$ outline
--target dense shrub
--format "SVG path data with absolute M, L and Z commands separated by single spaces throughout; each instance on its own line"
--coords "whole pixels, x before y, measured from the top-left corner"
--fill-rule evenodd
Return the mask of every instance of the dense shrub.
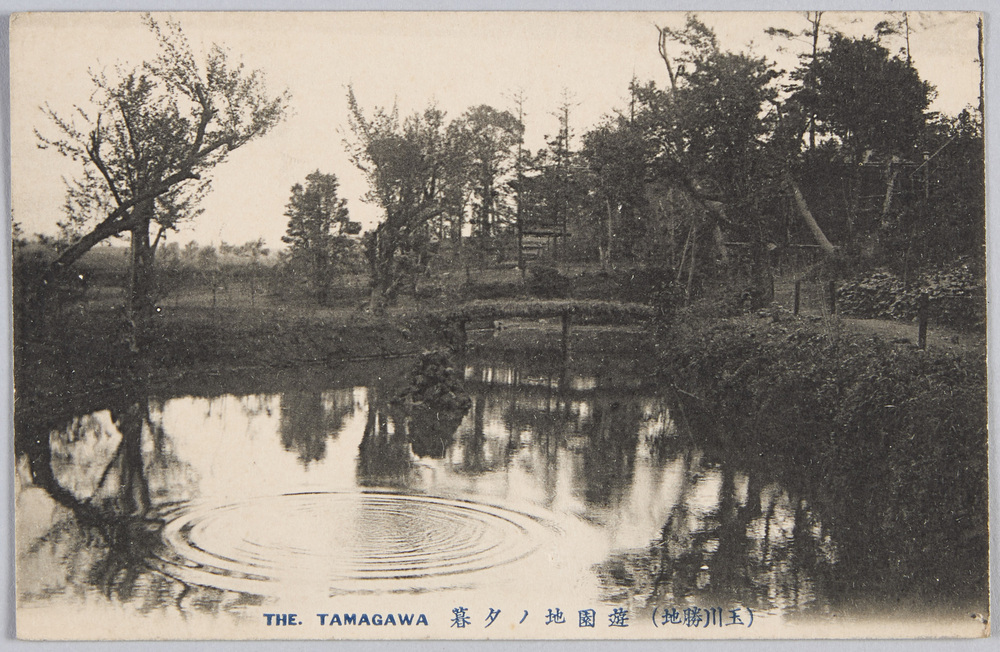
M 456 369 L 449 357 L 441 352 L 428 352 L 423 354 L 409 374 L 408 385 L 395 399 L 395 403 L 411 406 L 419 405 L 438 411 L 459 410 L 463 413 L 469 408 L 471 401 L 464 387 L 461 369 Z
M 747 318 L 681 324 L 673 336 L 669 366 L 671 381 L 685 388 L 684 414 L 695 432 L 707 437 L 707 454 L 746 472 L 772 478 L 806 498 L 838 532 L 838 555 L 843 561 L 837 581 L 889 593 L 930 591 L 937 595 L 969 595 L 983 591 L 987 545 L 987 452 L 986 369 L 984 351 L 921 351 L 843 332 L 818 331 L 800 322 L 773 323 Z M 869 542 L 877 538 L 892 554 L 885 558 L 871 555 Z
M 446 354 L 439 352 L 429 352 L 423 354 L 410 373 L 408 386 L 392 400 L 393 407 L 399 411 L 399 415 L 406 424 L 406 429 L 413 452 L 419 456 L 437 458 L 443 457 L 451 442 L 455 431 L 473 402 L 465 390 L 461 369 L 457 369 Z
M 526 287 L 529 294 L 534 297 L 550 299 L 565 298 L 569 295 L 571 285 L 570 280 L 555 268 L 547 266 L 536 265 L 529 268 Z
M 523 296 L 525 292 L 525 287 L 522 283 L 513 281 L 484 282 L 476 281 L 468 281 L 462 285 L 462 296 L 465 300 L 486 299 L 504 299 L 517 298 Z
M 617 299 L 628 302 L 645 303 L 658 306 L 671 304 L 683 290 L 675 281 L 675 272 L 672 268 L 651 266 L 634 269 L 616 273 L 612 277 L 618 286 Z
M 975 327 L 984 323 L 986 312 L 985 286 L 982 279 L 976 278 L 968 266 L 961 263 L 950 268 L 926 273 L 921 276 L 907 288 L 900 277 L 886 271 L 878 271 L 845 283 L 838 289 L 838 310 L 843 314 L 856 317 L 911 320 L 917 316 L 920 295 L 926 293 L 929 300 L 930 317 L 943 324 L 959 327 Z

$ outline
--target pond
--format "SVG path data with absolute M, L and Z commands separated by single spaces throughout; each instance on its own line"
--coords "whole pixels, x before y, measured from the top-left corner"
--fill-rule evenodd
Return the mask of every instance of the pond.
M 234 622 L 291 604 L 306 612 L 390 604 L 416 612 L 434 595 L 440 622 L 459 604 L 542 615 L 557 607 L 575 619 L 580 609 L 626 607 L 636 622 L 665 621 L 664 611 L 697 605 L 784 623 L 860 610 L 891 610 L 912 597 L 911 605 L 965 614 L 980 601 L 962 593 L 929 600 L 922 589 L 938 579 L 898 573 L 888 589 L 859 579 L 879 573 L 899 550 L 891 541 L 857 541 L 865 513 L 844 518 L 851 496 L 838 496 L 843 511 L 801 489 L 796 469 L 775 470 L 742 462 L 738 454 L 721 455 L 687 421 L 670 383 L 619 367 L 612 372 L 598 362 L 502 364 L 480 359 L 457 363 L 472 405 L 456 418 L 431 422 L 409 419 L 394 400 L 413 359 L 349 365 L 321 372 L 194 378 L 165 388 L 139 382 L 18 427 L 16 490 L 17 601 L 22 611 L 56 609 L 68 614 L 136 613 L 210 616 Z

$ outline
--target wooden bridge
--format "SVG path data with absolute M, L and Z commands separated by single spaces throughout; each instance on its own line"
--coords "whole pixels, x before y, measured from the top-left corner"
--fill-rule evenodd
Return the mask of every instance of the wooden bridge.
M 467 339 L 467 327 L 470 322 L 494 321 L 505 319 L 539 319 L 561 317 L 562 329 L 561 349 L 564 356 L 569 356 L 573 321 L 588 319 L 610 320 L 619 323 L 627 321 L 649 322 L 661 314 L 657 308 L 645 304 L 587 300 L 529 300 L 517 301 L 505 300 L 487 301 L 483 300 L 466 303 L 441 313 L 444 321 L 457 327 L 458 336 L 457 349 L 464 350 Z

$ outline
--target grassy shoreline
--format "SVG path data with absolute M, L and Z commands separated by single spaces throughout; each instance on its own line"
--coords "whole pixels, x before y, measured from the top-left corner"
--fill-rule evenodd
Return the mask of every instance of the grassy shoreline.
M 899 593 L 978 600 L 988 595 L 988 511 L 986 347 L 932 347 L 925 351 L 875 335 L 862 333 L 834 318 L 817 324 L 793 318 L 742 317 L 710 321 L 679 321 L 666 357 L 666 371 L 675 388 L 684 421 L 703 438 L 707 454 L 719 462 L 776 480 L 819 509 L 842 535 L 842 555 L 854 563 L 843 564 L 840 576 L 827 578 L 831 587 L 861 587 L 890 596 Z M 871 559 L 868 551 L 874 538 L 897 552 L 886 559 Z
M 55 333 L 50 332 L 14 345 L 15 411 L 74 395 L 104 390 L 127 382 L 137 374 L 162 382 L 184 375 L 203 373 L 230 373 L 242 371 L 270 372 L 328 365 L 335 362 L 416 354 L 440 343 L 424 322 L 397 315 L 378 320 L 362 314 L 249 315 L 244 311 L 167 315 L 153 322 L 141 357 L 130 354 L 118 319 L 110 311 L 76 315 Z

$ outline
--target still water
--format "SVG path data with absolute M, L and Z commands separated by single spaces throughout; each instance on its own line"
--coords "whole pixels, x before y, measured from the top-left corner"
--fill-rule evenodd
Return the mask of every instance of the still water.
M 864 542 L 873 560 L 843 559 L 858 550 L 843 520 L 829 519 L 806 492 L 783 485 L 781 476 L 708 453 L 666 387 L 639 373 L 601 373 L 601 365 L 502 365 L 464 361 L 464 385 L 473 402 L 463 417 L 431 423 L 410 421 L 391 402 L 412 361 L 388 361 L 307 378 L 200 380 L 188 388 L 157 389 L 141 383 L 93 401 L 85 409 L 19 427 L 16 483 L 18 602 L 22 607 L 104 605 L 147 613 L 165 611 L 257 617 L 261 606 L 304 596 L 310 600 L 357 596 L 480 596 L 511 609 L 560 602 L 577 606 L 624 605 L 640 616 L 658 609 L 691 605 L 752 608 L 759 616 L 785 619 L 827 615 L 880 597 L 854 580 L 880 557 L 878 540 Z

